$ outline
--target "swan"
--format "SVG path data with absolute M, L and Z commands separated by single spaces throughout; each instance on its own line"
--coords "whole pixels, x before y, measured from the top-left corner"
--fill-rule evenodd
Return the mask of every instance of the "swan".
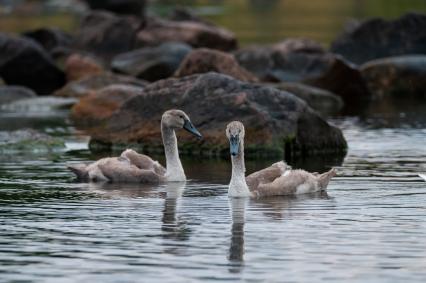
M 419 176 L 420 177 L 424 180 L 426 181 L 426 174 L 418 174 Z
M 245 177 L 244 148 L 244 137 L 245 133 L 244 126 L 240 121 L 235 121 L 228 124 L 226 130 L 226 135 L 230 143 L 230 150 L 232 165 L 232 174 L 227 194 L 231 197 L 262 197 L 284 195 L 290 195 L 308 193 L 320 191 L 326 189 L 331 178 L 337 174 L 334 168 L 324 174 L 312 173 L 302 170 L 292 170 L 286 163 L 282 161 L 275 163 L 271 166 Z
M 174 182 L 181 182 L 187 180 L 179 157 L 176 134 L 175 130 L 184 129 L 201 139 L 202 136 L 194 126 L 186 113 L 181 110 L 172 109 L 167 111 L 162 115 L 161 124 L 161 130 L 166 160 L 166 169 L 158 162 L 146 155 L 138 153 L 131 149 L 124 150 L 119 157 L 113 157 L 103 158 L 91 164 L 76 164 L 68 165 L 68 169 L 76 175 L 78 180 L 96 182 L 128 182 L 151 183 Z

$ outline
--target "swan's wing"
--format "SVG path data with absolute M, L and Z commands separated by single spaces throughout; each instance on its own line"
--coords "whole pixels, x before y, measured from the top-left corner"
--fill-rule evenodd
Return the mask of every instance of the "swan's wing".
M 316 179 L 317 177 L 303 170 L 293 170 L 286 174 L 285 174 L 275 179 L 273 182 L 259 185 L 258 188 L 253 191 L 254 196 L 261 197 L 298 194 L 305 193 L 314 191 L 318 188 Z
M 318 179 L 318 183 L 321 190 L 325 190 L 326 189 L 328 185 L 330 180 L 337 174 L 337 170 L 334 168 L 333 168 L 327 172 L 324 173 L 319 175 L 316 175 Z
M 157 174 L 152 170 L 140 169 L 134 165 L 128 162 L 128 160 L 124 160 L 120 158 L 112 159 L 112 158 L 106 162 L 99 164 L 99 168 L 103 175 L 107 178 L 112 182 L 133 183 L 137 182 L 142 183 L 158 183 L 163 181 L 164 177 Z
M 419 178 L 420 177 L 426 181 L 426 174 L 419 174 Z
M 112 158 L 106 157 L 108 158 L 103 158 L 92 163 L 88 164 L 72 164 L 67 166 L 67 168 L 73 172 L 77 177 L 78 181 L 108 181 L 107 179 L 102 173 L 99 168 L 99 165 L 103 164 L 107 162 L 111 159 L 115 159 L 116 158 Z
M 69 170 L 75 174 L 78 180 L 83 181 L 88 179 L 88 171 L 87 169 L 88 165 L 84 164 L 68 164 L 67 167 Z
M 153 159 L 146 155 L 137 153 L 137 152 L 131 149 L 126 149 L 126 150 L 122 152 L 121 157 L 123 157 L 127 158 L 130 162 L 130 163 L 134 165 L 140 169 L 150 170 L 154 170 L 157 174 L 164 175 L 165 175 L 166 171 L 166 170 L 158 161 L 154 161 Z
M 279 177 L 283 175 L 285 171 L 289 168 L 285 162 L 281 161 L 276 163 L 275 163 L 268 167 L 259 171 L 255 172 L 251 174 L 246 177 L 246 182 L 251 191 L 255 189 L 261 184 L 270 183 L 272 182 Z

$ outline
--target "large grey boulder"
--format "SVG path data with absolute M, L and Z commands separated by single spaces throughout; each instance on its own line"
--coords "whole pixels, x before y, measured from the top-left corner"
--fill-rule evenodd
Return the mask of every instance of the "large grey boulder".
M 141 94 L 131 97 L 120 108 L 115 111 L 111 117 L 89 131 L 92 137 L 91 145 L 123 145 L 127 146 L 131 143 L 140 143 L 145 151 L 155 150 L 162 151 L 160 124 L 161 115 L 166 110 L 173 108 L 179 108 L 189 114 L 193 122 L 203 135 L 203 139 L 199 141 L 183 132 L 179 132 L 181 149 L 182 154 L 228 154 L 228 143 L 224 132 L 226 125 L 231 121 L 240 119 L 246 126 L 246 136 L 245 140 L 248 154 L 259 154 L 263 155 L 276 154 L 300 154 L 341 153 L 346 151 L 346 142 L 340 130 L 330 125 L 314 111 L 302 100 L 287 92 L 270 87 L 265 87 L 242 82 L 225 75 L 214 73 L 189 76 L 177 79 L 173 78 L 156 82 L 146 86 Z

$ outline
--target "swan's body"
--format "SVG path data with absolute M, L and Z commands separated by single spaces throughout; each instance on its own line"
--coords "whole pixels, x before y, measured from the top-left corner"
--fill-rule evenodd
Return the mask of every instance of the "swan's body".
M 108 182 L 128 182 L 151 183 L 159 183 L 169 181 L 185 181 L 186 177 L 179 157 L 176 134 L 175 130 L 182 128 L 187 130 L 200 138 L 201 134 L 194 127 L 185 113 L 179 110 L 169 110 L 163 114 L 161 122 L 161 129 L 166 158 L 166 168 L 146 155 L 140 154 L 130 149 L 125 150 L 119 157 L 110 157 L 101 159 L 89 165 L 81 164 L 69 165 L 68 167 L 77 177 L 80 181 L 90 181 L 95 182 L 99 181 Z
M 426 174 L 419 174 L 419 178 L 420 177 L 424 180 L 426 181 Z
M 271 166 L 245 177 L 244 148 L 244 127 L 242 123 L 236 121 L 229 124 L 226 130 L 226 134 L 230 142 L 230 146 L 232 165 L 232 174 L 228 192 L 229 197 L 260 197 L 301 194 L 316 192 L 326 189 L 330 180 L 336 173 L 335 168 L 323 174 L 312 173 L 302 170 L 293 170 L 283 161 L 275 163 Z

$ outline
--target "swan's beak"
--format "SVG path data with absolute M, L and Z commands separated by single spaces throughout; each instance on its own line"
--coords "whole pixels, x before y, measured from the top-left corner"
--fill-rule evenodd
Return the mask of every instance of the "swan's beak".
M 233 136 L 231 136 L 229 140 L 230 140 L 230 152 L 232 156 L 237 156 L 239 151 L 239 136 L 237 135 Z
M 184 129 L 189 132 L 201 139 L 202 137 L 201 133 L 199 132 L 189 120 L 185 119 L 184 122 L 184 124 L 183 129 Z

